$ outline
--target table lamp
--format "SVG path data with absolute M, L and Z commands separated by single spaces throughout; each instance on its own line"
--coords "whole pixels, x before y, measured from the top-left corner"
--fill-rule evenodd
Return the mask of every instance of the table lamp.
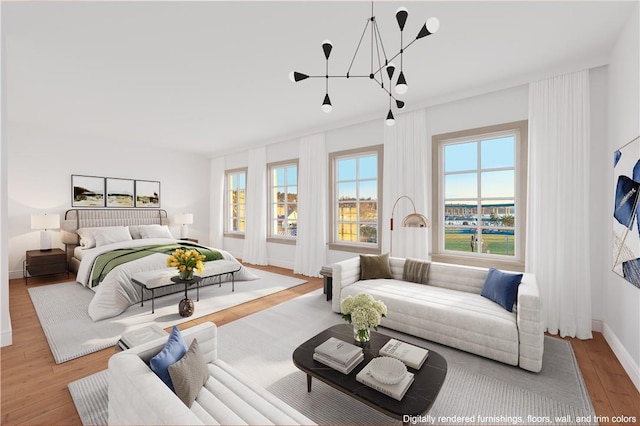
M 180 238 L 185 240 L 188 236 L 188 230 L 187 225 L 193 224 L 193 214 L 191 213 L 179 213 L 181 214 L 177 214 L 175 218 L 176 222 L 181 224 L 180 234 Z
M 31 229 L 41 229 L 41 234 L 40 251 L 47 251 L 51 250 L 51 236 L 50 229 L 60 229 L 60 214 L 31 214 Z

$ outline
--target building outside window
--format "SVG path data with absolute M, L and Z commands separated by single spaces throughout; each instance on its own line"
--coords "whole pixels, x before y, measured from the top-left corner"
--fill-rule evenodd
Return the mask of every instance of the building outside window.
M 330 154 L 330 166 L 332 179 L 331 228 L 331 247 L 343 250 L 366 252 L 379 252 L 380 246 L 379 236 L 380 222 L 379 211 L 381 197 L 382 167 L 382 146 L 339 152 Z
M 464 257 L 476 259 L 470 263 L 485 266 L 501 261 L 512 265 L 524 265 L 524 246 L 526 187 L 526 122 L 518 122 L 444 135 L 434 136 L 434 169 L 437 173 L 433 205 L 438 207 L 434 215 L 437 225 L 434 231 L 434 260 L 449 260 L 453 257 Z
M 231 236 L 244 236 L 245 228 L 246 185 L 246 178 L 247 168 L 226 171 L 226 191 L 225 232 Z
M 269 165 L 269 224 L 269 237 L 272 239 L 293 239 L 297 238 L 298 220 L 298 168 L 297 161 L 289 161 L 281 163 L 274 163 Z

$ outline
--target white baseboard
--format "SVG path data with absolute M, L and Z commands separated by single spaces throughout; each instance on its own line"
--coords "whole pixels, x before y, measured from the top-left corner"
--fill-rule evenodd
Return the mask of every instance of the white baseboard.
M 0 346 L 5 347 L 3 346 L 8 346 L 12 344 L 12 330 L 10 329 L 7 331 L 3 331 L 0 335 Z
M 603 329 L 603 321 L 601 320 L 592 319 L 592 331 L 594 331 L 602 333 Z
M 274 266 L 292 270 L 294 269 L 294 264 L 293 262 L 279 261 L 275 260 L 277 261 L 269 261 L 269 264 Z
M 18 279 L 23 278 L 23 271 L 19 270 L 21 271 L 9 271 L 9 279 Z
M 640 368 L 636 363 L 610 327 L 608 327 L 606 323 L 603 323 L 603 336 L 622 365 L 624 369 L 631 379 L 636 388 L 640 391 Z

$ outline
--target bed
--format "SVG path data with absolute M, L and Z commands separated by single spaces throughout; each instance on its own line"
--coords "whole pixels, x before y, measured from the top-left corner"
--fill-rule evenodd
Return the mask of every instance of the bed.
M 87 311 L 94 322 L 116 316 L 125 311 L 128 307 L 141 301 L 140 289 L 130 280 L 134 273 L 154 270 L 167 271 L 166 261 L 167 253 L 179 246 L 213 250 L 219 253 L 222 259 L 238 262 L 240 269 L 235 275 L 235 281 L 253 280 L 259 278 L 245 268 L 229 253 L 220 249 L 207 247 L 191 242 L 175 239 L 168 228 L 169 221 L 165 210 L 157 209 L 74 209 L 67 211 L 61 225 L 62 241 L 65 245 L 70 270 L 76 274 L 76 281 L 96 292 Z M 156 297 L 185 290 L 183 286 L 176 285 L 162 288 L 157 291 Z M 109 268 L 97 267 L 111 254 L 115 261 L 109 263 Z M 212 284 L 214 280 L 203 280 L 202 285 Z M 126 258 L 126 262 L 118 263 L 116 258 Z M 145 295 L 145 299 L 151 296 Z

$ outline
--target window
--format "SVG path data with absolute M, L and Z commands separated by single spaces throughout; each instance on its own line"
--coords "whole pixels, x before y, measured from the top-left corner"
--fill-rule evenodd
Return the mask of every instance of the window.
M 436 184 L 433 204 L 438 209 L 433 214 L 436 224 L 433 234 L 434 260 L 445 261 L 459 261 L 465 256 L 465 263 L 520 269 L 524 266 L 524 252 L 527 122 L 523 121 L 443 135 L 434 136 L 434 180 Z
M 380 248 L 378 233 L 380 226 L 378 211 L 381 196 L 382 146 L 334 153 L 330 156 L 332 206 L 331 217 L 331 242 L 330 247 L 341 250 L 363 252 L 379 252 Z
M 269 238 L 276 239 L 294 240 L 297 235 L 298 215 L 298 192 L 297 188 L 298 180 L 298 167 L 297 162 L 290 162 L 269 164 L 269 169 L 269 225 Z
M 239 169 L 237 170 L 230 170 L 226 172 L 226 212 L 225 231 L 227 236 L 243 236 L 245 229 L 246 181 L 246 177 L 247 169 Z

